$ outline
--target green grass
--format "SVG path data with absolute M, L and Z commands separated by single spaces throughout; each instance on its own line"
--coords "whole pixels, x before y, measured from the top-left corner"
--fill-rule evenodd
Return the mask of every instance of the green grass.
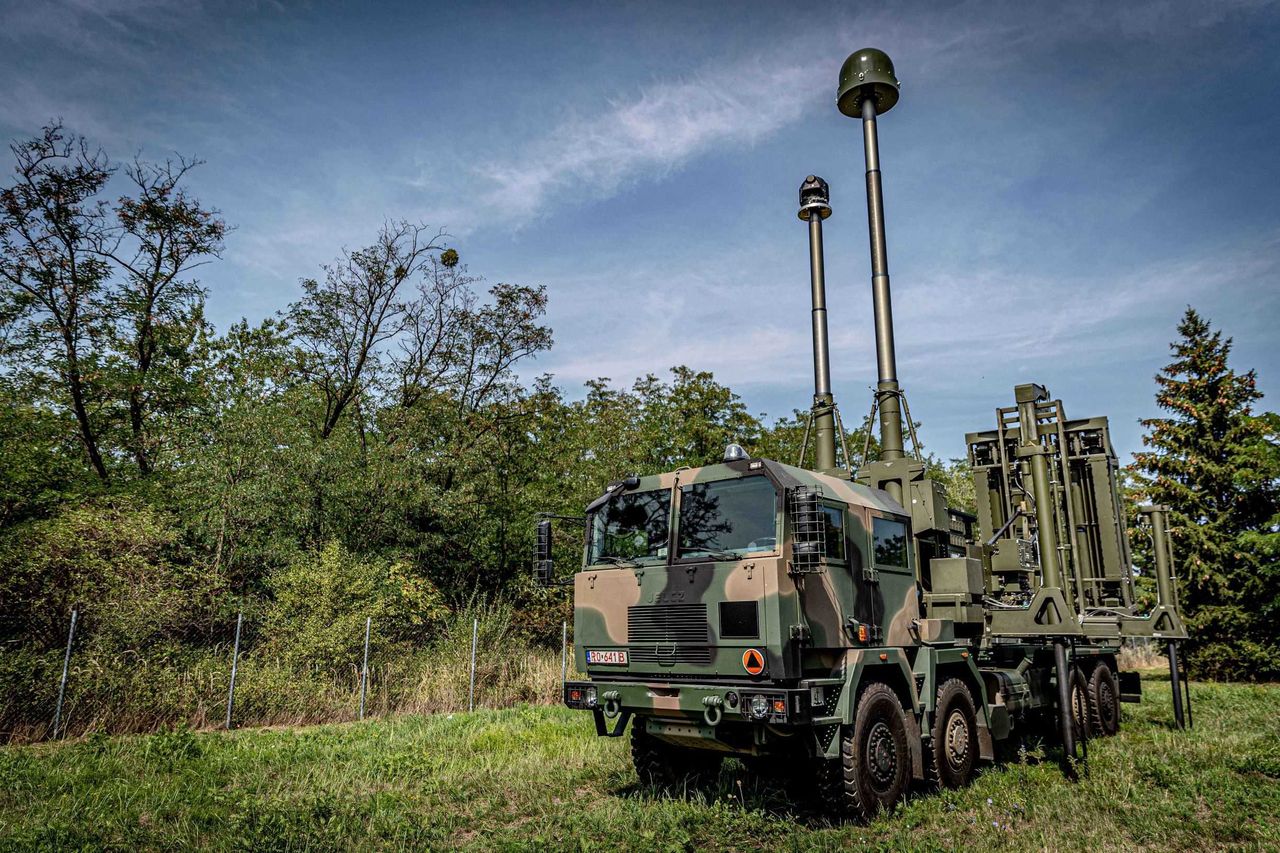
M 729 763 L 716 789 L 677 796 L 637 786 L 624 740 L 596 739 L 588 716 L 553 707 L 425 716 L 303 728 L 124 736 L 0 749 L 0 849 L 74 848 L 410 849 L 433 848 L 765 849 L 769 850 L 846 848 L 1133 849 L 1280 848 L 1280 687 L 1194 684 L 1195 731 L 1171 731 L 1167 684 L 1148 680 L 1144 705 L 1126 705 L 1122 736 L 1091 743 L 1089 777 L 1077 784 L 1066 782 L 1053 762 L 1029 761 L 987 768 L 968 790 L 918 797 L 870 826 L 832 825 L 777 788 L 754 779 Z

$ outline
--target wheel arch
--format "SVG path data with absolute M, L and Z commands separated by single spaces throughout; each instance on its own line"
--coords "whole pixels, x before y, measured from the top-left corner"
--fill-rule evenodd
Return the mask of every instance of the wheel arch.
M 912 764 L 912 777 L 918 780 L 924 778 L 923 745 L 921 705 L 916 696 L 910 670 L 904 660 L 891 660 L 856 667 L 849 692 L 852 699 L 847 706 L 846 725 L 852 725 L 857 706 L 867 686 L 872 683 L 882 683 L 889 687 L 897 696 L 903 712 Z
M 926 698 L 929 726 L 925 730 L 932 730 L 933 716 L 936 711 L 936 691 L 948 680 L 954 678 L 960 680 L 969 689 L 973 702 L 977 721 L 980 759 L 987 760 L 994 760 L 994 743 L 986 687 L 984 681 L 970 657 L 960 661 L 940 663 L 936 667 L 934 683 L 934 694 Z

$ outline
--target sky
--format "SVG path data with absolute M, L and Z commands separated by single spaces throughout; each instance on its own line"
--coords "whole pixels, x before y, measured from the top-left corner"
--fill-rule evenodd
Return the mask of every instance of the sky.
M 546 286 L 555 347 L 524 367 L 526 377 L 549 372 L 572 399 L 596 376 L 624 385 L 679 364 L 711 371 L 768 420 L 808 406 L 812 395 L 807 228 L 796 216 L 798 186 L 809 173 L 830 181 L 834 215 L 824 223 L 834 391 L 847 423 L 869 410 L 875 367 L 861 129 L 834 108 L 838 67 L 850 52 L 870 45 L 887 51 L 903 84 L 900 103 L 878 120 L 899 375 L 926 449 L 945 457 L 963 456 L 965 432 L 989 429 L 1017 383 L 1038 381 L 1063 400 L 1068 418 L 1108 415 L 1121 460 L 1141 446 L 1140 418 L 1156 416 L 1153 375 L 1166 363 L 1179 316 L 1191 304 L 1234 340 L 1233 367 L 1255 369 L 1273 410 L 1280 378 L 1280 2 L 822 4 L 739 3 L 213 3 L 194 0 L 0 0 L 0 137 L 28 138 L 55 117 L 117 159 L 199 156 L 190 188 L 235 226 L 221 259 L 199 270 L 215 326 L 270 317 L 300 295 L 299 282 L 342 251 L 371 243 L 383 221 L 405 219 L 444 228 L 471 273 L 499 282 Z

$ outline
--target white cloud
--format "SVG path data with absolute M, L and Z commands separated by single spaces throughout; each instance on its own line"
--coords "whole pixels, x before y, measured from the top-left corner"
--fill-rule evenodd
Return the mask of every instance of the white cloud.
M 0 11 L 0 38 L 23 42 L 34 39 L 48 39 L 61 51 L 72 51 L 82 58 L 108 59 L 139 69 L 147 68 L 147 55 L 139 48 L 153 48 L 161 44 L 168 34 L 197 26 L 204 11 L 201 3 L 194 0 L 48 0 L 48 2 L 17 2 Z
M 1205 12 L 1195 3 L 1166 2 L 1123 10 L 1099 4 L 1080 4 L 1057 11 L 1054 26 L 1046 30 L 1044 16 L 1017 4 L 958 9 L 924 16 L 862 12 L 852 15 L 797 17 L 795 32 L 771 35 L 772 49 L 735 60 L 716 60 L 684 75 L 651 83 L 634 96 L 612 99 L 601 109 L 566 119 L 544 134 L 470 169 L 483 188 L 473 196 L 454 192 L 451 197 L 472 197 L 469 208 L 443 204 L 432 211 L 432 220 L 454 222 L 460 233 L 474 230 L 465 223 L 484 221 L 487 225 L 524 225 L 557 205 L 606 198 L 636 181 L 663 177 L 705 152 L 750 145 L 796 121 L 813 108 L 832 101 L 832 74 L 851 46 L 864 43 L 889 46 L 900 67 L 912 69 L 905 82 L 1005 65 L 1025 59 L 1024 43 L 1039 51 L 1052 43 L 1085 37 L 1091 32 L 1112 36 L 1118 21 L 1126 33 L 1149 38 L 1194 37 L 1194 30 L 1216 24 L 1227 11 Z M 441 172 L 421 167 L 416 175 L 401 182 L 419 189 L 440 189 Z M 1223 8 L 1250 8 L 1267 0 L 1233 0 Z
M 933 396 L 958 392 L 957 376 L 969 383 L 985 374 L 1033 371 L 1037 375 L 1059 375 L 1068 367 L 1100 371 L 1136 353 L 1160 352 L 1172 335 L 1172 324 L 1155 318 L 1180 314 L 1184 304 L 1220 304 L 1232 294 L 1251 300 L 1260 315 L 1273 316 L 1279 295 L 1258 296 L 1280 273 L 1280 231 L 1263 240 L 1222 247 L 1213 256 L 1185 255 L 1104 279 L 1076 270 L 1059 276 L 1030 275 L 1023 269 L 996 264 L 972 273 L 935 270 L 908 282 L 895 281 L 893 298 L 900 377 L 908 388 Z M 610 282 L 607 301 L 594 296 L 552 302 L 553 326 L 580 330 L 526 370 L 550 372 L 571 395 L 587 379 L 606 376 L 623 385 L 644 374 L 682 364 L 711 372 L 734 389 L 783 389 L 796 406 L 805 402 L 812 381 L 808 292 L 803 271 L 780 269 L 777 258 L 785 254 L 758 245 L 730 247 L 673 266 L 627 265 L 600 271 L 589 279 L 565 278 L 551 283 L 558 293 L 597 294 L 598 282 Z M 838 397 L 858 409 L 863 388 L 875 381 L 874 345 L 868 281 L 830 281 L 832 362 Z M 722 306 L 705 298 L 706 292 L 730 287 L 736 298 Z M 607 341 L 585 331 L 599 327 L 610 331 Z M 778 281 L 794 282 L 779 292 Z M 1237 318 L 1226 327 L 1241 328 Z
M 1065 357 L 1077 365 L 1113 361 L 1119 351 L 1149 351 L 1170 337 L 1172 329 L 1151 322 L 1154 313 L 1180 312 L 1186 304 L 1233 302 L 1232 294 L 1262 310 L 1268 283 L 1280 276 L 1280 232 L 1265 239 L 1222 246 L 1214 254 L 1176 257 L 1110 277 L 1075 272 L 1058 276 L 1032 275 L 1006 267 L 994 267 L 972 274 L 936 270 L 895 293 L 895 320 L 902 329 L 898 343 L 906 364 L 916 368 L 923 377 L 931 375 L 927 368 L 943 355 L 959 369 L 976 368 L 995 351 L 1005 360 L 1033 365 L 1060 365 Z M 976 330 L 972 320 L 958 318 L 980 318 L 981 328 Z
M 555 196 L 589 186 L 592 195 L 608 195 L 643 174 L 663 173 L 716 146 L 747 145 L 797 119 L 824 91 L 809 84 L 813 75 L 810 64 L 753 59 L 648 86 L 634 99 L 612 102 L 602 113 L 564 123 L 510 159 L 483 164 L 475 170 L 491 187 L 480 198 L 486 209 L 518 222 L 533 217 Z

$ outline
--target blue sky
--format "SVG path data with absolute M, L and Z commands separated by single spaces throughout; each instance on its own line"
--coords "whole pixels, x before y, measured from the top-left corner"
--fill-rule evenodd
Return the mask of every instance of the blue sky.
M 806 231 L 795 215 L 797 187 L 812 172 L 831 182 L 835 212 L 826 229 L 835 391 L 848 421 L 866 411 L 875 368 L 859 125 L 834 110 L 835 73 L 848 52 L 871 44 L 889 52 L 904 83 L 901 102 L 879 122 L 900 375 L 928 450 L 960 456 L 965 431 L 988 428 L 1018 382 L 1039 381 L 1063 398 L 1069 417 L 1108 414 L 1121 456 L 1139 447 L 1139 418 L 1154 414 L 1153 382 L 1184 306 L 1193 304 L 1236 340 L 1234 365 L 1257 368 L 1271 409 L 1280 376 L 1280 9 L 1275 2 L 1034 5 L 1026 3 L 864 4 L 449 4 L 207 3 L 161 0 L 4 1 L 0 13 L 0 136 L 22 138 L 56 115 L 119 158 L 180 153 L 205 158 L 193 188 L 237 226 L 222 260 L 201 270 L 215 324 L 266 317 L 296 298 L 299 283 L 346 246 L 367 244 L 387 217 L 444 226 L 472 272 L 490 280 L 546 285 L 557 345 L 527 370 L 551 372 L 572 396 L 589 377 L 608 376 L 620 384 L 679 363 L 710 370 L 740 393 L 752 411 L 776 416 L 807 405 L 812 392 Z

